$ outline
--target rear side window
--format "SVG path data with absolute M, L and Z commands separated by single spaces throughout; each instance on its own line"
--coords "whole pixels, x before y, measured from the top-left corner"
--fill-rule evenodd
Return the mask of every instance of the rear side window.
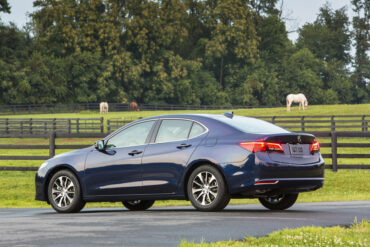
M 192 127 L 191 131 L 189 135 L 189 139 L 196 137 L 200 135 L 206 131 L 206 129 L 202 126 L 199 124 L 194 122 L 193 126 Z
M 261 134 L 269 134 L 286 133 L 290 133 L 290 132 L 280 127 L 266 121 L 258 119 L 246 117 L 239 116 L 235 116 L 231 119 L 226 117 L 219 118 L 217 119 L 241 131 L 246 133 Z
M 159 129 L 158 132 L 155 143 L 170 142 L 182 140 L 186 140 L 188 137 L 190 129 L 192 125 L 192 121 L 182 120 L 168 119 L 170 120 L 163 120 Z

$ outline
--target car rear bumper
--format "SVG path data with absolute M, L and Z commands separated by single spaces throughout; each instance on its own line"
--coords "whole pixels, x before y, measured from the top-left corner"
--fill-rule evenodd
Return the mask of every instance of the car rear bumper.
M 322 187 L 324 182 L 324 161 L 321 156 L 319 162 L 308 164 L 299 165 L 293 164 L 268 161 L 262 161 L 256 158 L 253 163 L 250 162 L 243 165 L 239 171 L 240 176 L 235 176 L 230 177 L 231 183 L 229 187 L 230 194 L 235 197 L 257 197 L 260 195 L 272 195 L 288 193 L 296 193 L 316 190 Z

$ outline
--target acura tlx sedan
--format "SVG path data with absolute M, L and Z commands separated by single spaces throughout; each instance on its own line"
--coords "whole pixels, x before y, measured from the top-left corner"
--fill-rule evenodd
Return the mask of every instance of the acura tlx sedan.
M 206 114 L 191 114 L 158 116 L 138 120 L 122 127 L 102 140 L 96 142 L 94 146 L 58 155 L 42 164 L 36 175 L 36 200 L 47 201 L 58 213 L 77 212 L 83 208 L 86 202 L 121 201 L 125 207 L 131 210 L 144 210 L 150 208 L 156 200 L 181 199 L 190 200 L 193 206 L 201 211 L 215 211 L 224 209 L 232 198 L 258 198 L 263 206 L 272 210 L 283 210 L 293 206 L 300 192 L 313 191 L 323 186 L 324 176 L 324 161 L 319 151 L 319 144 L 312 134 L 294 133 L 267 122 L 250 117 L 234 116 L 231 111 L 222 115 Z

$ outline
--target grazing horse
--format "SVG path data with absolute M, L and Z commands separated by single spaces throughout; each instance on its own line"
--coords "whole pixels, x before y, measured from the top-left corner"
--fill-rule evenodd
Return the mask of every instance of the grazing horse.
M 100 114 L 108 113 L 109 107 L 108 103 L 106 102 L 101 102 L 100 105 Z
M 130 111 L 140 111 L 140 110 L 137 103 L 135 102 L 131 102 L 129 106 L 130 107 Z
M 300 93 L 301 94 L 291 94 L 287 95 L 286 99 L 287 111 L 290 111 L 291 104 L 294 103 L 299 103 L 299 111 L 302 107 L 303 110 L 307 109 L 308 105 L 308 103 L 307 99 L 304 94 Z

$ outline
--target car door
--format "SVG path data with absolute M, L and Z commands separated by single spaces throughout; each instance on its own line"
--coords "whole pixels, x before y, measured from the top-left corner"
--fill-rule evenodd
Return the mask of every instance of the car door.
M 160 194 L 168 194 L 175 193 L 179 182 L 181 178 L 187 163 L 191 155 L 197 146 L 204 137 L 204 133 L 208 130 L 204 126 L 191 120 L 177 119 L 163 119 L 160 124 L 156 136 L 146 148 L 142 161 L 142 166 L 143 188 L 144 193 L 149 194 L 157 193 Z
M 141 176 L 141 160 L 146 147 L 155 124 L 155 120 L 138 123 L 125 129 L 106 140 L 106 149 L 103 151 L 93 150 L 88 154 L 85 165 L 85 183 L 88 196 L 93 195 L 114 195 L 137 194 L 141 194 L 142 181 Z

